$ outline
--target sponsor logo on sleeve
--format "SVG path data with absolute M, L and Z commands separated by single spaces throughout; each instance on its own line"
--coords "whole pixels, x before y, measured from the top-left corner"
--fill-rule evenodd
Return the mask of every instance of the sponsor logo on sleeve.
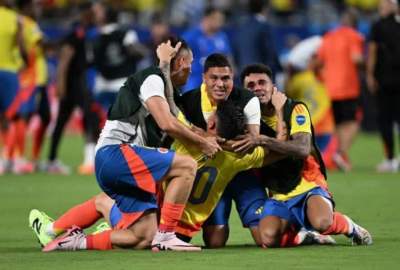
M 296 117 L 296 121 L 298 125 L 303 125 L 306 121 L 306 117 L 303 115 L 297 115 Z

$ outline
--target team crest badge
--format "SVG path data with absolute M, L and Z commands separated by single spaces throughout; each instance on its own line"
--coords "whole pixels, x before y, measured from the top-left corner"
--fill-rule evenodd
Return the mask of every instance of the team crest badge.
M 302 125 L 306 122 L 306 119 L 304 115 L 298 115 L 297 114 L 296 119 L 297 124 Z
M 169 153 L 167 152 L 170 151 L 166 148 L 157 148 L 157 151 L 163 154 Z

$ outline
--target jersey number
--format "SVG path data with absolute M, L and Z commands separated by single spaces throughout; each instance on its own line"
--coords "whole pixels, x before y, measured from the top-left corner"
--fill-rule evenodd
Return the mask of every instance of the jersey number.
M 217 173 L 217 169 L 213 167 L 203 167 L 197 171 L 195 180 L 193 185 L 192 192 L 189 199 L 189 202 L 193 204 L 201 204 L 205 202 L 207 198 L 212 186 L 216 179 Z M 201 186 L 203 186 L 203 190 L 198 192 L 197 190 L 199 186 L 200 182 L 201 179 L 205 179 L 203 176 L 206 172 L 208 175 L 207 179 L 206 177 L 206 183 Z M 199 194 L 200 192 L 200 196 L 196 197 L 195 198 L 195 194 Z

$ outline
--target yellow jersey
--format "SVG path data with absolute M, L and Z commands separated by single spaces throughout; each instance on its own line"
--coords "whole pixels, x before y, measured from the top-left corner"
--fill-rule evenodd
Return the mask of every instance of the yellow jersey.
M 40 43 L 43 39 L 43 34 L 38 25 L 34 20 L 29 17 L 25 16 L 23 18 L 23 34 L 24 40 L 28 54 L 28 66 L 23 70 L 23 74 L 21 82 L 22 87 L 27 86 L 27 84 L 32 84 L 35 86 L 44 86 L 47 82 L 47 65 L 44 53 L 42 47 Z
M 286 93 L 292 99 L 304 102 L 307 106 L 311 115 L 311 119 L 317 134 L 333 132 L 334 126 L 331 109 L 331 102 L 325 87 L 318 79 L 312 71 L 304 71 L 293 76 L 288 85 Z
M 201 152 L 186 146 L 175 140 L 173 147 L 177 153 L 184 154 L 190 154 L 198 163 L 198 168 L 192 192 L 185 208 L 177 230 L 178 233 L 191 237 L 200 230 L 203 224 L 211 214 L 219 201 L 226 187 L 237 173 L 253 168 L 259 168 L 263 166 L 265 152 L 263 147 L 257 147 L 251 154 L 241 155 L 232 152 L 224 151 L 218 152 L 214 159 L 205 159 Z
M 319 165 L 318 163 L 312 154 L 311 154 L 306 158 L 305 162 L 301 180 L 294 190 L 286 194 L 277 193 L 271 190 L 272 198 L 277 200 L 284 201 L 288 200 L 296 196 L 304 193 L 318 186 L 325 188 L 327 188 L 327 184 L 323 175 L 319 169 Z M 312 134 L 311 127 L 311 119 L 310 114 L 307 109 L 303 104 L 299 104 L 294 107 L 290 118 L 291 128 L 289 134 L 291 136 L 296 133 L 301 132 Z M 269 117 L 262 116 L 262 120 L 266 124 L 272 129 L 276 130 L 277 116 Z
M 4 7 L 0 7 L 0 16 L 1 20 L 0 27 L 0 70 L 3 70 L 13 72 L 17 72 L 19 68 L 18 57 L 19 59 L 19 53 L 17 44 L 16 39 L 18 28 L 18 14 L 14 11 L 8 8 Z
M 214 159 L 208 159 L 195 147 L 186 146 L 176 139 L 171 147 L 177 153 L 191 156 L 198 162 L 198 168 L 194 184 L 191 195 L 187 203 L 185 208 L 177 230 L 178 233 L 191 237 L 200 230 L 202 225 L 212 213 L 223 193 L 226 187 L 237 173 L 253 168 L 259 168 L 263 166 L 265 152 L 264 148 L 260 147 L 255 148 L 251 154 L 241 155 L 236 153 L 225 151 L 218 152 Z M 181 112 L 178 115 L 178 120 L 186 125 L 190 125 Z

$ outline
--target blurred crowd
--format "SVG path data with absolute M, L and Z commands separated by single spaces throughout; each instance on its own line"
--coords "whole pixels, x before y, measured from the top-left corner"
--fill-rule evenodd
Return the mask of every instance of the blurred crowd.
M 397 172 L 399 167 L 394 148 L 394 127 L 400 123 L 400 113 L 396 104 L 400 104 L 400 16 L 397 0 L 272 0 L 268 1 L 256 0 L 176 1 L 149 0 L 87 1 L 81 0 L 0 0 L 0 27 L 0 111 L 2 156 L 0 164 L 0 173 L 9 172 L 20 174 L 42 170 L 51 173 L 69 174 L 71 170 L 58 155 L 58 149 L 66 127 L 83 130 L 85 144 L 82 163 L 77 170 L 82 174 L 93 174 L 95 144 L 108 110 L 125 79 L 139 69 L 156 62 L 155 47 L 170 35 L 180 36 L 188 42 L 194 54 L 191 76 L 182 93 L 201 84 L 204 59 L 213 52 L 223 53 L 230 59 L 238 75 L 247 64 L 260 63 L 268 65 L 273 72 L 275 84 L 290 97 L 305 102 L 310 110 L 319 145 L 328 168 L 350 171 L 352 166 L 348 153 L 361 125 L 368 130 L 379 129 L 383 142 L 383 161 L 375 168 L 381 172 Z M 50 145 L 45 162 L 40 162 L 41 148 L 48 132 Z M 32 131 L 32 151 L 25 151 L 26 130 Z

